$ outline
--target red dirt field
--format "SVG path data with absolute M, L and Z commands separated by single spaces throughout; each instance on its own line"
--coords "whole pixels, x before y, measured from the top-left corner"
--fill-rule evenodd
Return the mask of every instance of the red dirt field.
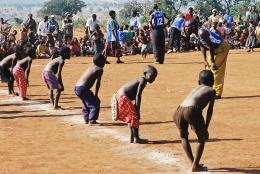
M 75 95 L 73 91 L 75 83 L 86 68 L 90 65 L 92 58 L 72 58 L 66 62 L 63 72 L 63 79 L 66 90 L 62 93 L 60 103 L 65 110 L 53 111 L 48 104 L 48 91 L 41 78 L 41 71 L 49 60 L 35 60 L 32 66 L 28 96 L 32 101 L 22 102 L 19 97 L 8 96 L 6 84 L 0 84 L 0 137 L 1 141 L 0 154 L 0 174 L 90 174 L 94 173 L 105 174 L 151 174 L 189 173 L 190 165 L 181 146 L 175 125 L 172 121 L 172 114 L 191 89 L 197 85 L 199 71 L 203 69 L 201 52 L 186 53 L 166 55 L 166 61 L 164 65 L 155 65 L 159 73 L 156 81 L 152 84 L 147 85 L 143 93 L 141 111 L 141 118 L 142 124 L 140 128 L 141 137 L 149 140 L 149 144 L 141 145 L 128 143 L 129 136 L 128 127 L 120 122 L 111 121 L 110 104 L 111 95 L 124 83 L 142 75 L 143 67 L 148 64 L 153 64 L 152 54 L 143 62 L 140 56 L 131 56 L 122 58 L 127 63 L 118 65 L 113 58 L 109 58 L 113 64 L 105 66 L 100 92 L 101 106 L 100 120 L 105 126 L 91 127 L 83 124 L 83 119 L 80 114 L 81 102 Z M 216 101 L 212 121 L 209 129 L 210 139 L 206 144 L 204 153 L 201 162 L 209 168 L 209 173 L 260 173 L 260 87 L 259 52 L 248 54 L 243 50 L 236 50 L 229 53 L 226 74 L 223 99 Z M 189 132 L 194 152 L 196 145 L 196 138 L 194 132 Z

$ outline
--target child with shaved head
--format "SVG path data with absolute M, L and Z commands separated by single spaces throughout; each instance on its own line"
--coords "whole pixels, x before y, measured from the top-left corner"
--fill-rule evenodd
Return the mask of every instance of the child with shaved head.
M 188 157 L 192 164 L 192 171 L 195 172 L 201 171 L 205 171 L 208 169 L 199 164 L 200 159 L 202 155 L 204 149 L 205 141 L 209 137 L 208 130 L 209 125 L 213 112 L 213 110 L 216 93 L 212 87 L 214 83 L 214 76 L 212 72 L 208 70 L 202 70 L 199 75 L 199 86 L 193 89 L 191 93 L 187 97 L 178 108 L 173 117 L 173 119 L 179 131 L 181 139 L 182 145 Z M 199 144 L 197 150 L 196 154 L 194 159 L 188 137 L 189 134 L 188 129 L 189 124 L 197 135 Z M 207 114 L 206 123 L 205 122 L 202 114 L 203 110 L 209 103 Z
M 130 143 L 144 143 L 144 142 L 139 136 L 139 126 L 140 114 L 141 98 L 143 90 L 145 87 L 147 83 L 153 83 L 155 79 L 157 76 L 157 72 L 156 68 L 150 65 L 144 67 L 144 75 L 123 85 L 113 97 L 116 101 L 117 102 L 116 107 L 118 108 L 111 108 L 118 111 L 117 113 L 117 117 L 116 119 L 124 122 L 129 124 L 131 136 L 130 140 Z M 134 100 L 134 104 L 132 103 Z

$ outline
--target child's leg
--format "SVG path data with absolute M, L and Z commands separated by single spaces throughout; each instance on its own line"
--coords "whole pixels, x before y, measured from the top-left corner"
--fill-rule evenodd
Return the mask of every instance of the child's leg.
M 96 97 L 94 95 L 90 90 L 87 98 L 88 98 L 87 106 L 89 109 L 89 122 L 92 123 L 96 123 L 96 120 L 98 120 L 100 109 L 100 104 Z
M 54 99 L 53 90 L 49 90 L 49 95 L 51 104 L 54 106 Z
M 55 96 L 54 105 L 54 109 L 58 109 L 59 108 L 58 103 L 60 98 L 61 90 L 59 89 L 58 88 Z
M 188 138 L 181 138 L 181 142 L 185 152 L 187 155 L 191 163 L 193 163 L 194 159 L 192 151 Z
M 130 131 L 130 143 L 133 143 L 134 141 L 134 134 L 133 129 L 131 125 L 132 124 L 128 124 Z
M 8 83 L 8 85 L 9 95 L 14 94 L 15 94 L 14 89 L 14 81 L 12 78 Z
M 26 82 L 24 70 L 20 68 L 21 69 L 18 69 L 16 73 L 13 73 L 17 76 L 15 78 L 17 82 L 17 86 L 19 90 L 19 93 L 23 100 L 24 100 L 28 99 L 26 98 L 27 86 L 27 82 Z

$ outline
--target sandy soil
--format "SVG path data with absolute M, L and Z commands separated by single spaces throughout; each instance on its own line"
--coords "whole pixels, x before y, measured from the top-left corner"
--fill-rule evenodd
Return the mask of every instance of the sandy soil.
M 143 93 L 141 113 L 142 124 L 140 128 L 141 137 L 149 139 L 149 144 L 139 145 L 128 143 L 128 129 L 126 125 L 119 122 L 112 122 L 110 114 L 110 99 L 113 93 L 124 83 L 141 75 L 144 65 L 153 64 L 152 54 L 143 62 L 140 56 L 131 56 L 123 58 L 126 64 L 120 65 L 114 64 L 115 60 L 111 57 L 112 65 L 106 65 L 100 92 L 101 106 L 100 120 L 105 125 L 100 127 L 90 127 L 83 124 L 83 119 L 80 113 L 81 105 L 80 101 L 74 94 L 73 89 L 77 80 L 85 69 L 89 66 L 92 59 L 88 57 L 80 58 L 73 58 L 67 61 L 63 71 L 65 90 L 61 97 L 60 104 L 66 110 L 58 111 L 53 111 L 48 104 L 48 91 L 41 78 L 41 72 L 48 60 L 34 60 L 30 78 L 30 86 L 28 90 L 29 97 L 33 101 L 23 102 L 17 97 L 8 96 L 6 90 L 6 84 L 1 84 L 0 91 L 0 137 L 1 141 L 0 156 L 0 174 L 32 174 L 97 173 L 127 173 L 132 174 L 147 173 L 188 173 L 190 166 L 181 146 L 175 125 L 172 121 L 172 114 L 191 89 L 196 85 L 199 71 L 203 69 L 201 54 L 197 52 L 186 53 L 167 55 L 165 65 L 156 65 L 159 72 L 158 77 L 154 83 L 147 86 Z M 207 143 L 201 162 L 209 168 L 209 173 L 260 173 L 260 117 L 260 93 L 259 52 L 248 54 L 243 50 L 230 52 L 228 60 L 223 99 L 216 102 L 214 114 L 210 127 L 210 139 Z M 196 137 L 192 131 L 189 136 L 193 140 L 192 146 L 195 152 L 196 144 Z

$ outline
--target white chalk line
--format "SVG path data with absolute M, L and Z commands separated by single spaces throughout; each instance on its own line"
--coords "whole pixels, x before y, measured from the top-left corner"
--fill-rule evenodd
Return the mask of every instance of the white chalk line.
M 172 152 L 166 152 L 163 150 L 155 150 L 147 147 L 142 147 L 142 145 L 132 144 L 129 143 L 129 135 L 121 133 L 117 130 L 105 127 L 100 126 L 98 127 L 92 127 L 88 130 L 89 134 L 87 135 L 93 138 L 101 137 L 106 138 L 111 137 L 125 143 L 124 145 L 116 147 L 116 151 L 121 153 L 130 158 L 138 159 L 143 159 L 143 157 L 151 161 L 161 165 L 172 165 L 176 167 L 179 173 L 190 173 L 190 167 L 187 166 L 186 161 L 182 156 L 176 155 Z M 78 113 L 80 112 L 61 110 L 53 110 L 51 104 L 47 104 L 42 102 L 30 100 L 24 103 L 24 105 L 19 105 L 19 107 L 29 109 L 35 111 L 45 112 L 49 114 L 60 115 L 71 114 L 71 117 L 64 117 L 63 120 L 67 122 L 76 124 L 81 125 L 85 124 L 81 114 Z M 1 103 L 5 103 L 22 102 L 20 97 L 16 96 L 12 96 L 1 100 Z M 0 90 L 0 95 L 7 94 L 7 90 Z M 209 172 L 201 172 L 204 173 L 211 173 Z M 177 172 L 172 172 L 175 173 Z

